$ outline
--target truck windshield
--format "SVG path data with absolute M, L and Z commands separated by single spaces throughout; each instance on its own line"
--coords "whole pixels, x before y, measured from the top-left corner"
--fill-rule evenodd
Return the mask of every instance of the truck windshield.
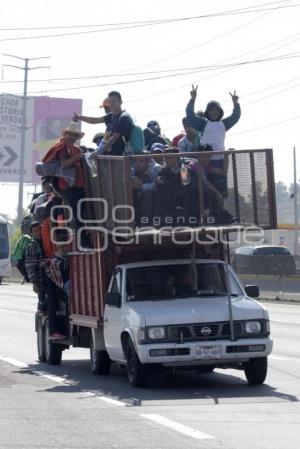
M 160 300 L 193 297 L 215 297 L 227 295 L 225 269 L 223 264 L 215 263 L 196 264 L 192 264 L 151 266 L 129 269 L 127 275 L 127 297 L 129 301 Z M 242 291 L 230 272 L 230 285 L 232 297 L 242 295 Z

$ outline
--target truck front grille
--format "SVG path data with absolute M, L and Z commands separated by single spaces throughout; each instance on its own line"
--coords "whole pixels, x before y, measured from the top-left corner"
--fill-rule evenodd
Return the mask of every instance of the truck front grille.
M 230 322 L 214 322 L 212 323 L 197 323 L 181 325 L 172 325 L 168 327 L 168 340 L 173 342 L 194 341 L 202 341 L 222 339 L 230 339 Z M 240 337 L 243 336 L 243 327 L 241 322 L 234 322 L 234 332 L 236 337 Z

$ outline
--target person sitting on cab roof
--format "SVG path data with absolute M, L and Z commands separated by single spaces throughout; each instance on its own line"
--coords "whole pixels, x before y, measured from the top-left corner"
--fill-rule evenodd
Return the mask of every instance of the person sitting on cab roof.
M 191 97 L 186 108 L 186 114 L 189 125 L 201 132 L 201 144 L 204 145 L 208 144 L 212 147 L 214 151 L 225 151 L 225 133 L 237 123 L 241 115 L 241 109 L 238 101 L 239 98 L 236 94 L 236 90 L 232 95 L 230 92 L 234 107 L 233 112 L 230 116 L 223 119 L 224 112 L 220 104 L 216 101 L 211 101 L 208 103 L 203 118 L 194 112 L 195 101 L 197 96 L 197 87 L 192 86 Z M 223 155 L 213 155 L 211 163 L 217 168 L 222 168 L 224 157 Z
M 74 112 L 73 118 L 74 122 L 79 120 L 91 124 L 96 124 L 105 123 L 107 128 L 104 138 L 105 142 L 103 148 L 104 154 L 118 156 L 122 156 L 125 152 L 126 142 L 128 142 L 133 125 L 133 120 L 126 110 L 122 110 L 122 101 L 121 94 L 116 91 L 111 91 L 108 95 L 110 112 L 102 117 L 93 117 L 81 116 Z

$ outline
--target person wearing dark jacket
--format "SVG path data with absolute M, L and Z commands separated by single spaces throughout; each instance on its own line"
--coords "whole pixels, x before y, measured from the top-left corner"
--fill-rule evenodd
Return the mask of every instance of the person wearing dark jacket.
M 203 117 L 194 112 L 195 101 L 197 96 L 197 87 L 192 86 L 191 98 L 186 108 L 186 112 L 187 120 L 191 127 L 197 130 L 201 133 L 201 145 L 210 145 L 213 149 L 213 151 L 225 151 L 225 133 L 237 123 L 241 115 L 241 110 L 238 97 L 235 90 L 233 94 L 230 93 L 234 106 L 232 114 L 229 116 L 223 119 L 224 112 L 220 104 L 216 101 L 210 101 L 207 106 Z M 224 158 L 224 154 L 212 154 L 210 161 L 211 170 L 212 174 L 208 177 L 210 181 L 226 198 L 227 194 L 227 180 L 228 158 Z
M 147 127 L 143 131 L 145 143 L 145 146 L 148 151 L 151 151 L 151 148 L 153 144 L 157 143 L 161 144 L 166 145 L 167 143 L 166 139 L 161 135 L 161 130 L 160 126 L 158 122 L 154 120 L 152 120 L 147 123 Z
M 188 166 L 183 163 L 179 155 L 179 149 L 170 147 L 164 150 L 166 157 L 166 165 L 160 168 L 156 177 L 156 181 L 158 204 L 157 203 L 158 214 L 162 219 L 164 225 L 178 226 L 183 225 L 188 225 L 193 226 L 197 224 L 199 220 L 199 202 L 198 181 L 197 174 Z
M 25 264 L 26 272 L 30 282 L 33 284 L 33 290 L 38 296 L 38 310 L 42 311 L 46 311 L 47 305 L 45 292 L 43 283 L 44 279 L 44 272 L 42 266 L 43 259 L 44 253 L 42 245 L 41 232 L 41 227 L 39 222 L 36 221 L 31 223 L 29 227 L 31 234 L 32 240 L 27 246 L 25 252 Z
M 201 145 L 210 145 L 214 151 L 225 151 L 225 133 L 237 123 L 241 115 L 241 109 L 238 101 L 239 97 L 236 95 L 236 91 L 232 94 L 230 93 L 234 106 L 232 114 L 230 116 L 223 119 L 224 112 L 220 104 L 216 101 L 210 101 L 207 105 L 204 116 L 200 116 L 194 112 L 195 101 L 197 96 L 197 87 L 192 86 L 191 97 L 186 108 L 186 114 L 188 123 L 195 129 L 201 132 Z M 215 155 L 215 160 L 221 159 L 221 156 Z

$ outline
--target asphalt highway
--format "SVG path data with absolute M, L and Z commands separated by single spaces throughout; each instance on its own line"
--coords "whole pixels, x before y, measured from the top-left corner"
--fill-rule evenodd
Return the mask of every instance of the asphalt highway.
M 299 449 L 300 440 L 300 305 L 266 303 L 271 319 L 271 331 L 274 342 L 273 352 L 269 358 L 268 376 L 264 385 L 256 387 L 247 385 L 243 372 L 232 370 L 216 370 L 210 374 L 185 373 L 181 374 L 160 374 L 152 379 L 147 389 L 134 389 L 129 386 L 124 368 L 114 367 L 110 376 L 95 376 L 89 370 L 89 350 L 74 348 L 63 352 L 63 360 L 61 366 L 51 366 L 37 361 L 34 321 L 36 298 L 29 285 L 4 284 L 0 288 L 0 449 L 21 448 L 45 448 L 65 449 L 69 448 L 176 449 L 189 448 L 256 449 Z

